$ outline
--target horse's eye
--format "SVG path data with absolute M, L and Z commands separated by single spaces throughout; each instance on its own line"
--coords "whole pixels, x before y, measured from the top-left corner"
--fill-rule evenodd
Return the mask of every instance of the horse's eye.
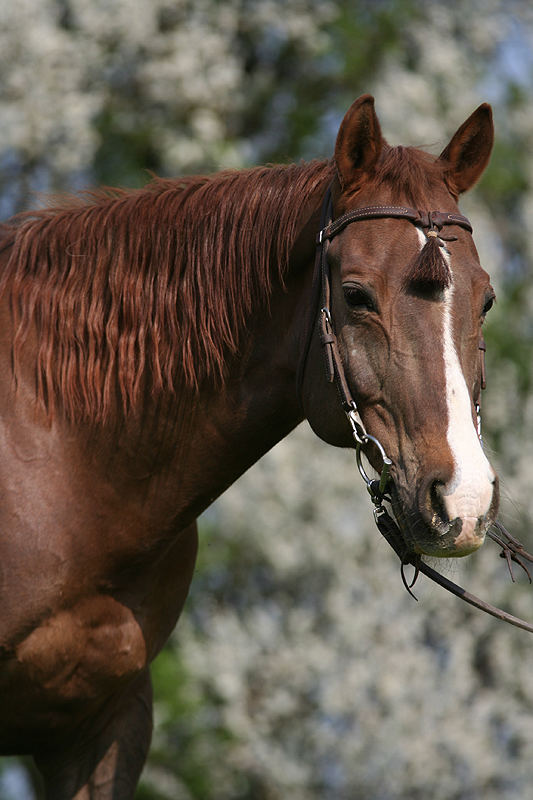
M 484 317 L 490 310 L 493 306 L 495 298 L 492 294 L 486 300 L 485 304 L 483 308 L 482 316 Z
M 344 297 L 347 304 L 351 309 L 357 310 L 376 311 L 376 306 L 374 300 L 368 291 L 359 286 L 351 284 L 345 284 L 343 287 Z

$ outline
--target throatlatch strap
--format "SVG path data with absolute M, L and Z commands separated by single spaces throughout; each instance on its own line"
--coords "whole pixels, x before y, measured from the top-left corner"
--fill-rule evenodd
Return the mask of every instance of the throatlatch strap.
M 329 236 L 316 243 L 319 259 L 322 291 L 320 313 L 318 321 L 320 341 L 323 347 L 327 380 L 331 383 L 335 383 L 343 409 L 347 412 L 355 407 L 355 402 L 349 388 L 341 358 L 331 315 L 331 276 L 327 258 L 327 252 L 329 244 Z M 325 214 L 324 225 L 321 230 L 330 228 L 334 223 L 330 223 L 332 212 L 331 190 L 328 189 L 324 206 Z
M 305 371 L 312 339 L 317 321 L 317 310 L 322 307 L 322 299 L 323 285 L 322 268 L 323 248 L 316 246 L 311 292 L 310 312 L 304 342 L 303 350 L 298 365 L 296 379 L 297 395 L 303 410 L 302 397 L 302 393 Z M 320 231 L 324 228 L 331 219 L 331 194 L 329 188 L 325 194 L 322 203 L 320 217 Z

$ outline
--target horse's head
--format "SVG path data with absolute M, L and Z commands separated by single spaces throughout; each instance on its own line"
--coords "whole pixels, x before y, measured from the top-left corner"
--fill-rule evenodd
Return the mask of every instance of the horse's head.
M 414 551 L 435 556 L 462 556 L 482 545 L 486 531 L 495 518 L 498 502 L 497 478 L 484 453 L 478 436 L 476 408 L 481 381 L 480 329 L 494 296 L 487 273 L 481 268 L 467 220 L 459 214 L 457 198 L 477 181 L 488 162 L 494 136 L 490 107 L 483 104 L 458 130 L 438 159 L 414 148 L 389 147 L 382 137 L 372 98 L 366 95 L 355 102 L 341 124 L 335 150 L 337 177 L 332 187 L 333 221 L 348 213 L 347 222 L 329 238 L 326 257 L 331 275 L 331 313 L 346 381 L 368 433 L 379 440 L 392 461 L 393 506 L 407 545 Z M 314 430 L 328 442 L 343 446 L 351 444 L 351 429 L 341 410 L 337 387 L 325 379 L 321 350 L 328 347 L 313 337 L 303 381 L 304 408 Z M 380 469 L 380 457 L 376 449 L 367 453 L 374 466 Z M 349 213 L 380 206 L 378 216 Z

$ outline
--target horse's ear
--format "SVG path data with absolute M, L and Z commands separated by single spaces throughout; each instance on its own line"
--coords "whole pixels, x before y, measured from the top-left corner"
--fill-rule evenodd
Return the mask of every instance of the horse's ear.
M 491 106 L 485 103 L 478 107 L 457 131 L 441 154 L 440 159 L 448 163 L 447 178 L 453 193 L 459 195 L 472 187 L 480 177 L 489 161 L 494 139 L 494 130 Z
M 367 94 L 360 97 L 351 105 L 342 122 L 338 132 L 335 149 L 335 161 L 340 182 L 343 189 L 348 186 L 358 182 L 364 175 L 372 172 L 382 149 L 384 143 L 378 119 L 374 109 L 374 98 Z

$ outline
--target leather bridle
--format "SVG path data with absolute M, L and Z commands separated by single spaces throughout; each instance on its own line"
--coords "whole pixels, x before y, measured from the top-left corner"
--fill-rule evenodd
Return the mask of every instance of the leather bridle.
M 340 353 L 331 310 L 331 275 L 327 257 L 329 242 L 350 224 L 365 220 L 385 218 L 405 219 L 423 231 L 428 239 L 435 238 L 440 246 L 458 237 L 443 234 L 442 229 L 447 226 L 458 226 L 472 234 L 472 227 L 468 219 L 460 214 L 437 211 L 422 211 L 404 206 L 369 206 L 351 210 L 333 221 L 331 188 L 328 188 L 322 204 L 320 228 L 316 238 L 316 252 L 312 294 L 314 299 L 313 318 L 311 322 L 297 376 L 298 396 L 301 397 L 305 368 L 318 313 L 318 332 L 324 353 L 326 380 L 335 385 L 340 402 L 350 424 L 355 444 L 356 461 L 361 476 L 365 482 L 374 506 L 374 517 L 377 527 L 399 557 L 402 565 L 402 579 L 408 591 L 413 594 L 411 590 L 420 572 L 468 603 L 497 618 L 533 633 L 532 625 L 476 597 L 428 566 L 419 555 L 409 550 L 397 524 L 383 504 L 392 500 L 389 494 L 391 461 L 378 439 L 367 432 L 360 416 L 346 376 Z M 501 523 L 495 522 L 496 534 L 489 530 L 488 535 L 502 547 L 500 555 L 506 559 L 513 582 L 512 562 L 518 563 L 525 571 L 531 583 L 531 577 L 524 560 L 533 562 L 533 556 L 526 551 L 521 543 L 507 532 Z M 362 452 L 369 445 L 376 447 L 381 457 L 381 471 L 378 479 L 370 479 L 363 465 Z M 485 343 L 482 336 L 479 343 L 480 357 L 479 395 L 486 386 L 485 361 Z M 404 568 L 409 563 L 416 569 L 414 578 L 410 585 L 405 579 Z M 480 395 L 475 400 L 478 433 L 481 443 Z
M 380 442 L 366 431 L 347 380 L 339 349 L 331 312 L 331 275 L 327 257 L 329 242 L 350 224 L 360 221 L 383 218 L 405 219 L 427 233 L 425 237 L 435 236 L 441 245 L 458 237 L 441 234 L 443 227 L 453 225 L 461 227 L 471 233 L 472 227 L 468 219 L 460 214 L 436 211 L 421 211 L 405 206 L 380 205 L 368 206 L 352 210 L 333 220 L 331 186 L 326 192 L 321 211 L 320 229 L 317 235 L 314 277 L 315 294 L 319 297 L 318 331 L 324 354 L 327 382 L 335 384 L 341 404 L 350 424 L 355 442 L 358 468 L 367 486 L 374 504 L 379 505 L 384 497 L 392 464 Z M 382 460 L 382 468 L 379 481 L 370 480 L 363 466 L 361 457 L 362 449 L 371 443 L 378 449 Z M 298 387 L 301 396 L 301 386 L 314 325 L 313 319 L 299 372 Z

